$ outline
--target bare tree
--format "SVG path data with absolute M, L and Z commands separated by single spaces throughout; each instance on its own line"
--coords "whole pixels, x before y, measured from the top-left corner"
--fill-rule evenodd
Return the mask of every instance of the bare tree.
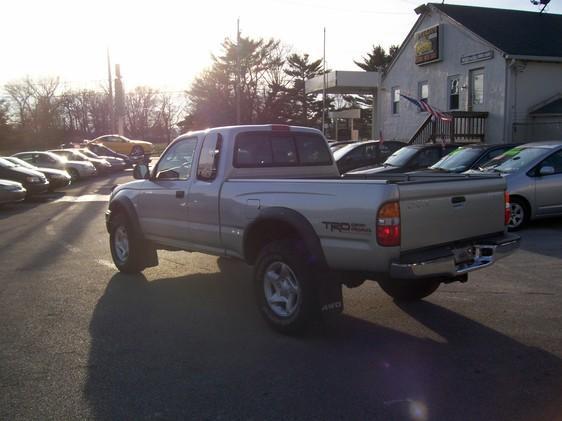
M 129 135 L 135 137 L 144 137 L 148 136 L 150 129 L 156 124 L 158 112 L 157 103 L 158 91 L 148 87 L 137 87 L 134 91 L 126 95 L 125 105 L 126 121 L 126 128 Z

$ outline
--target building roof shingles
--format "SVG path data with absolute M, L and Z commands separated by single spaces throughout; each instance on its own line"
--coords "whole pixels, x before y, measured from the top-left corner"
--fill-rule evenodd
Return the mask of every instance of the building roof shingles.
M 433 6 L 493 45 L 509 55 L 522 56 L 553 57 L 562 57 L 562 15 L 535 12 L 531 12 L 502 9 L 429 3 Z

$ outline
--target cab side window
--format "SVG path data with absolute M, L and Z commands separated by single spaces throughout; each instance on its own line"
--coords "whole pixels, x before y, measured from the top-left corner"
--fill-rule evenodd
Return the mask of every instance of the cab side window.
M 155 179 L 178 180 L 185 180 L 189 179 L 194 155 L 197 144 L 197 138 L 189 138 L 178 141 L 177 143 L 167 150 L 166 154 L 161 158 L 155 170 Z
M 222 135 L 219 133 L 213 133 L 206 136 L 202 146 L 197 169 L 197 179 L 204 181 L 211 181 L 216 178 L 222 145 Z

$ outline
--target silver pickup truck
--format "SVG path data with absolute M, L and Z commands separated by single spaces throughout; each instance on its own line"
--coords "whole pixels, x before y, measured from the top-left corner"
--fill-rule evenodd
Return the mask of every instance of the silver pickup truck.
M 284 332 L 300 331 L 311 318 L 323 312 L 338 312 L 343 309 L 341 286 L 356 287 L 366 280 L 376 280 L 385 292 L 397 300 L 415 300 L 431 295 L 442 282 L 466 281 L 468 272 L 485 267 L 516 250 L 520 238 L 505 231 L 509 217 L 509 204 L 504 180 L 498 176 L 412 176 L 402 175 L 343 178 L 339 173 L 324 137 L 315 129 L 278 125 L 257 125 L 216 128 L 182 135 L 169 145 L 151 171 L 141 163 L 133 169 L 136 180 L 116 187 L 111 195 L 106 220 L 113 260 L 119 271 L 135 273 L 158 264 L 157 249 L 182 250 L 236 258 L 253 265 L 256 298 L 263 316 L 275 328 Z

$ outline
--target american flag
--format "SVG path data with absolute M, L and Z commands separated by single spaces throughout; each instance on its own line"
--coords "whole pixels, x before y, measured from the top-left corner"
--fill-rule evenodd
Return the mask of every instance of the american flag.
M 433 118 L 438 119 L 449 122 L 452 121 L 452 117 L 450 114 L 444 113 L 438 110 L 433 108 L 424 100 L 419 100 L 409 96 L 400 93 L 400 96 L 417 106 L 420 111 L 425 111 L 429 113 Z

